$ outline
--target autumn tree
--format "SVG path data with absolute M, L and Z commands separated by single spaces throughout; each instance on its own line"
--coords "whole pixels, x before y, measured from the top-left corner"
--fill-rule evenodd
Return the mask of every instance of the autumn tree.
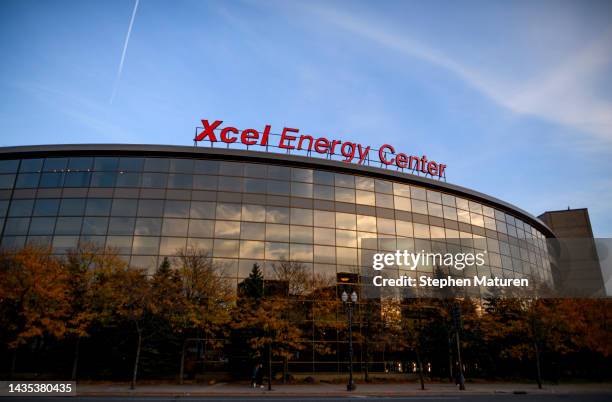
M 0 255 L 0 316 L 3 341 L 13 355 L 13 361 L 11 367 L 11 375 L 14 373 L 17 349 L 34 339 L 39 339 L 45 336 L 61 339 L 66 333 L 70 305 L 68 285 L 69 277 L 59 260 L 52 255 L 50 248 L 28 245 L 21 249 L 13 251 L 3 251 Z

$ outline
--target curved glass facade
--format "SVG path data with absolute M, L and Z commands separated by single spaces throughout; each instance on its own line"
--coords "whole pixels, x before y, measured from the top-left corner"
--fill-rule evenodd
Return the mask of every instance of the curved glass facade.
M 240 281 L 248 275 L 254 263 L 261 265 L 265 279 L 275 279 L 275 265 L 287 261 L 300 263 L 309 278 L 327 278 L 329 283 L 337 283 L 338 273 L 353 272 L 360 263 L 360 241 L 367 237 L 422 239 L 443 243 L 448 239 L 480 239 L 487 249 L 487 262 L 477 274 L 511 278 L 531 278 L 552 282 L 549 258 L 543 233 L 520 217 L 471 199 L 393 179 L 388 180 L 328 170 L 286 166 L 281 164 L 244 162 L 184 157 L 139 156 L 79 156 L 0 160 L 0 221 L 2 229 L 1 246 L 5 248 L 21 247 L 28 242 L 50 245 L 56 253 L 63 253 L 85 241 L 113 248 L 133 266 L 154 270 L 165 256 L 172 258 L 180 248 L 192 247 L 209 251 L 215 262 L 223 267 L 223 275 L 237 288 Z M 296 370 L 313 370 L 330 371 L 340 370 L 342 353 L 317 356 L 317 342 L 326 342 L 339 350 L 345 346 L 339 333 L 321 335 L 313 329 L 309 334 L 313 344 L 291 363 Z M 315 306 L 303 319 L 317 321 Z M 316 291 L 301 299 L 315 301 Z

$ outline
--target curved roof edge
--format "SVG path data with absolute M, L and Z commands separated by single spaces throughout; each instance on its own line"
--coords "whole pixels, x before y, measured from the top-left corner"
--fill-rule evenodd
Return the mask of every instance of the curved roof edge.
M 438 189 L 448 193 L 463 196 L 468 196 L 504 210 L 512 214 L 521 216 L 544 233 L 548 237 L 555 237 L 553 231 L 542 221 L 533 215 L 509 203 L 477 191 L 445 182 L 388 169 L 353 164 L 332 160 L 306 156 L 235 149 L 186 146 L 163 145 L 127 144 L 59 144 L 55 145 L 47 145 L 0 147 L 0 160 L 15 157 L 34 156 L 42 153 L 46 156 L 51 155 L 64 155 L 68 153 L 96 155 L 110 154 L 117 155 L 132 155 L 140 153 L 150 155 L 158 154 L 169 156 L 207 156 L 222 157 L 229 160 L 249 160 L 257 162 L 278 163 L 279 161 L 290 165 L 314 168 L 323 168 L 335 171 L 348 173 L 352 172 L 374 177 L 392 179 L 410 184 L 415 184 L 430 188 Z

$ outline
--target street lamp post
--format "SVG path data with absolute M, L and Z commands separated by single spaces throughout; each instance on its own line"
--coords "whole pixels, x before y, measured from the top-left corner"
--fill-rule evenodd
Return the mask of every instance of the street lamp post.
M 457 303 L 453 307 L 452 313 L 455 325 L 456 331 L 456 338 L 457 356 L 459 368 L 459 390 L 465 390 L 465 377 L 464 377 L 462 361 L 461 356 L 460 337 L 461 319 L 461 314 L 460 307 Z
M 353 379 L 353 357 L 352 322 L 353 305 L 356 304 L 358 298 L 357 294 L 354 290 L 352 293 L 349 301 L 349 297 L 345 290 L 341 296 L 343 302 L 346 306 L 348 310 L 349 332 L 349 381 L 347 385 L 347 391 L 352 391 L 356 389 Z

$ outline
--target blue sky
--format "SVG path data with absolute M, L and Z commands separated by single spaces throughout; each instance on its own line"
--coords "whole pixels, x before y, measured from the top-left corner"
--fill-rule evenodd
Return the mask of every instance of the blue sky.
M 612 238 L 612 2 L 606 1 L 396 1 L 170 1 L 140 0 L 120 73 L 119 68 L 135 1 L 55 1 L 1 0 L 0 7 L 0 146 L 54 143 L 145 143 L 190 145 L 199 118 L 220 119 L 239 127 L 298 127 L 303 132 L 359 142 L 376 147 L 387 142 L 408 153 L 427 154 L 429 158 L 446 163 L 448 181 L 501 198 L 537 215 L 546 210 L 589 207 L 596 236 Z

